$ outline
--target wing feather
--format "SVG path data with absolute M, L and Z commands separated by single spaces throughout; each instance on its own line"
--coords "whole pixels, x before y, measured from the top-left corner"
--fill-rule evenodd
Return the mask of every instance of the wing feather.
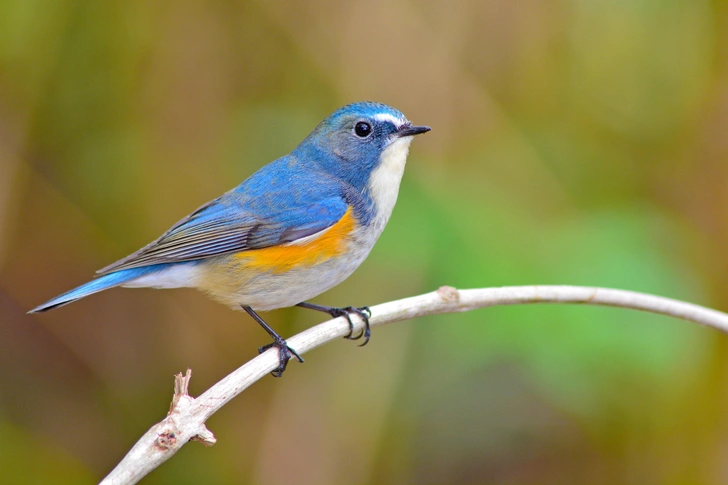
M 177 223 L 158 239 L 134 253 L 98 271 L 99 275 L 126 269 L 161 264 L 190 261 L 255 249 L 293 241 L 317 233 L 336 223 L 346 212 L 348 205 L 342 197 L 330 197 L 308 205 L 300 205 L 288 208 L 281 207 L 277 214 L 261 216 L 260 211 L 233 198 L 235 194 L 229 193 L 204 205 Z

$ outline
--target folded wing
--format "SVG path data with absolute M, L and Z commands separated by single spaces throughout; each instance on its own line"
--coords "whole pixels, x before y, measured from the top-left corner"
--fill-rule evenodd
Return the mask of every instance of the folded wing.
M 206 204 L 176 224 L 158 239 L 136 252 L 98 271 L 100 275 L 125 269 L 160 264 L 190 261 L 282 244 L 315 234 L 335 224 L 346 212 L 349 206 L 343 198 L 336 196 L 305 204 L 295 201 L 282 201 L 273 207 L 268 206 L 263 209 L 257 204 L 244 203 L 232 191 Z

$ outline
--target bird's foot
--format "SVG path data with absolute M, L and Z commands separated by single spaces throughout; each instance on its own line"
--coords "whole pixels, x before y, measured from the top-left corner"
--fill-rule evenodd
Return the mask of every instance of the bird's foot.
M 327 313 L 334 318 L 341 317 L 345 317 L 349 325 L 350 330 L 349 334 L 344 337 L 351 340 L 357 340 L 363 337 L 365 338 L 364 342 L 359 346 L 362 347 L 369 342 L 371 334 L 369 319 L 371 316 L 371 312 L 370 308 L 366 306 L 360 307 L 331 307 L 303 302 L 298 304 L 298 306 Z M 364 329 L 358 336 L 353 336 L 354 326 L 351 318 L 351 314 L 356 314 L 364 321 Z
M 259 347 L 259 353 L 261 354 L 273 347 L 277 348 L 279 353 L 279 366 L 273 371 L 270 373 L 275 377 L 281 377 L 286 368 L 288 363 L 291 358 L 295 357 L 299 362 L 303 363 L 304 361 L 296 351 L 288 345 L 286 341 L 279 337 L 274 337 L 274 341 L 272 343 Z
M 371 333 L 369 319 L 371 316 L 371 311 L 368 306 L 360 307 L 350 307 L 336 308 L 335 306 L 330 313 L 334 317 L 344 316 L 349 324 L 350 332 L 345 338 L 352 340 L 357 340 L 364 337 L 364 341 L 360 346 L 366 345 L 370 339 Z M 364 329 L 358 336 L 353 336 L 354 325 L 351 319 L 351 314 L 356 314 L 364 321 Z

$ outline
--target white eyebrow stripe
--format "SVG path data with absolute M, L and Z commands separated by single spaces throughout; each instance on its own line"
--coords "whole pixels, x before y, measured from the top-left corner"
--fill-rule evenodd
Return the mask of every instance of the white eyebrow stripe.
M 379 113 L 372 116 L 375 120 L 383 122 L 390 122 L 398 128 L 405 124 L 406 120 L 396 117 L 388 113 Z

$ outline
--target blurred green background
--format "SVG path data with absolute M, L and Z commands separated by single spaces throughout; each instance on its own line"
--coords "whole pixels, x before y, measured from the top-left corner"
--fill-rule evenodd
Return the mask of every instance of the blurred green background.
M 93 277 L 94 271 L 138 249 L 201 204 L 236 185 L 262 165 L 290 151 L 324 116 L 345 103 L 369 99 L 391 104 L 434 131 L 414 141 L 399 200 L 389 226 L 368 260 L 349 280 L 314 301 L 337 306 L 373 304 L 430 291 L 445 284 L 462 288 L 527 284 L 567 284 L 605 286 L 655 293 L 728 311 L 728 4 L 715 0 L 522 0 L 323 2 L 127 2 L 0 0 L 0 483 L 93 483 L 105 475 L 147 428 L 164 417 L 172 394 L 173 374 L 192 367 L 194 396 L 255 355 L 267 337 L 247 316 L 218 305 L 194 290 L 111 290 L 45 315 L 25 315 L 26 310 Z M 343 339 L 310 353 L 304 365 L 292 364 L 283 379 L 264 378 L 207 422 L 220 442 L 210 449 L 191 443 L 142 483 L 364 484 L 369 483 L 728 483 L 728 339 L 718 332 L 680 321 L 625 310 L 560 306 L 522 306 L 424 318 L 377 329 L 364 350 Z M 323 320 L 313 312 L 287 308 L 265 316 L 285 336 Z

